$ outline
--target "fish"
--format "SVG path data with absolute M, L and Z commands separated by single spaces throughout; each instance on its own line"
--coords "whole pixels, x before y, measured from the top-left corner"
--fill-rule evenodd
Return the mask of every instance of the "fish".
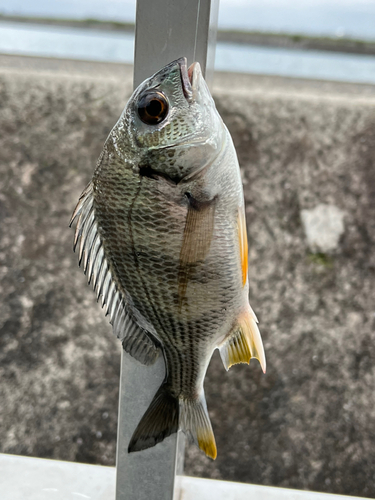
M 266 361 L 257 318 L 249 303 L 248 252 L 244 198 L 239 164 L 231 136 L 216 108 L 198 62 L 187 67 L 186 57 L 170 63 L 139 85 L 133 93 L 106 141 L 91 180 L 82 193 L 71 218 L 70 225 L 75 222 L 74 250 L 78 250 L 78 260 L 110 320 L 115 335 L 120 339 L 124 350 L 144 365 L 152 365 L 159 356 L 165 357 L 166 376 L 136 428 L 128 446 L 129 453 L 152 447 L 181 429 L 209 458 L 216 459 L 217 450 L 204 393 L 204 377 L 214 350 L 218 348 L 226 371 L 236 363 L 249 363 L 251 358 L 257 358 L 265 373 Z

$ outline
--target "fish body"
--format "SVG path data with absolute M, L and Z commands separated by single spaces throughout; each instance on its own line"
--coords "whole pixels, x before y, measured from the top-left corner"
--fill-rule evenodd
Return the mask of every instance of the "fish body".
M 238 362 L 249 362 L 251 357 L 257 357 L 265 371 L 265 358 L 256 318 L 248 302 L 247 243 L 243 190 L 236 153 L 229 133 L 217 111 L 197 62 L 188 69 L 183 58 L 171 63 L 143 83 L 135 90 L 119 120 L 106 141 L 91 182 L 82 194 L 72 218 L 77 220 L 75 246 L 79 244 L 80 262 L 110 317 L 114 332 L 121 340 L 125 350 L 144 364 L 152 364 L 161 352 L 166 362 L 166 378 L 135 431 L 129 445 L 129 451 L 137 451 L 153 446 L 180 428 L 193 439 L 208 456 L 216 458 L 216 446 L 204 396 L 203 381 L 213 351 L 219 347 L 225 369 Z

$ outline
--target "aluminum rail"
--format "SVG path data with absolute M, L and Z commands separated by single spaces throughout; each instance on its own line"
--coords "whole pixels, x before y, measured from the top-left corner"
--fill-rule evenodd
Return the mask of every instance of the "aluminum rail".
M 123 351 L 121 364 L 116 470 L 116 500 L 171 500 L 179 497 L 179 483 L 175 481 L 176 472 L 183 473 L 184 439 L 180 432 L 169 437 L 155 447 L 139 452 L 129 454 L 127 450 L 130 439 L 136 427 L 164 378 L 165 372 L 164 360 L 160 358 L 152 367 L 143 366 Z M 136 15 L 134 76 L 134 87 L 168 63 L 183 56 L 187 57 L 188 64 L 198 61 L 210 86 L 213 75 L 219 0 L 138 0 Z

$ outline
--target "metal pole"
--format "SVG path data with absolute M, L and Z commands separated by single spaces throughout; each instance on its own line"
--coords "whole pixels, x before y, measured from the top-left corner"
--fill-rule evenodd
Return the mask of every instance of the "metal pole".
M 116 500 L 171 500 L 178 497 L 178 483 L 175 479 L 176 473 L 181 474 L 183 469 L 184 439 L 180 432 L 169 437 L 155 447 L 139 452 L 128 454 L 127 448 L 132 434 L 164 378 L 165 368 L 163 359 L 159 358 L 155 365 L 146 368 L 123 351 L 121 362 L 117 450 Z M 198 61 L 209 85 L 212 81 L 216 39 L 219 0 L 137 0 L 134 75 L 134 87 L 170 62 L 183 56 L 187 57 L 188 64 Z
M 183 56 L 187 57 L 188 65 L 198 60 L 206 80 L 210 85 L 213 75 L 219 4 L 219 0 L 137 0 L 135 42 L 134 87 L 138 86 L 142 81 L 170 62 Z

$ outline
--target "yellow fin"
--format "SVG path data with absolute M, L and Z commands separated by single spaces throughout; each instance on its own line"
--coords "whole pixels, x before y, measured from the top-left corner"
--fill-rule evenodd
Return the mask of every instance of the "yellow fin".
M 240 363 L 245 363 L 249 364 L 251 358 L 257 358 L 265 374 L 266 369 L 266 361 L 261 336 L 257 324 L 255 315 L 250 307 L 239 317 L 238 322 L 230 334 L 220 348 L 220 353 L 224 367 L 228 370 L 232 365 Z
M 217 453 L 215 439 L 208 413 L 203 388 L 202 390 L 195 399 L 180 398 L 180 419 L 179 421 L 180 427 L 199 447 L 207 456 L 213 459 L 216 459 Z
M 244 207 L 239 207 L 238 218 L 238 231 L 240 254 L 241 261 L 242 279 L 242 286 L 245 286 L 247 280 L 248 272 L 248 245 L 246 225 L 246 220 L 245 216 Z
M 240 363 L 245 363 L 249 364 L 251 357 L 251 353 L 246 337 L 243 333 L 241 329 L 238 328 L 230 337 L 220 349 L 220 353 L 224 366 L 227 371 L 232 365 Z
M 209 457 L 215 460 L 217 456 L 217 451 L 215 439 L 213 433 L 209 433 L 206 429 L 199 429 L 197 437 L 199 448 Z

